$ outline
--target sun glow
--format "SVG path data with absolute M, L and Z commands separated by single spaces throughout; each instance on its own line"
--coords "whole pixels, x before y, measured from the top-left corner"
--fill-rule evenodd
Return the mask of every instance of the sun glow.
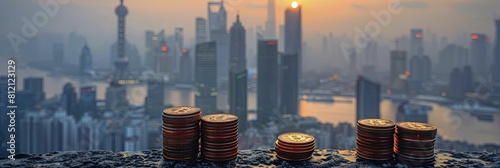
M 291 5 L 292 7 L 293 8 L 297 8 L 298 6 L 298 4 L 295 0 L 294 3 L 293 1 Z

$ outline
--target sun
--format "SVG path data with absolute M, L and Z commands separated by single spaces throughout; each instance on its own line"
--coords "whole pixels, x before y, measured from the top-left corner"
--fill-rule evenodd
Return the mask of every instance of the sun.
M 298 4 L 295 0 L 294 3 L 293 1 L 291 5 L 292 7 L 293 8 L 297 8 L 298 6 Z

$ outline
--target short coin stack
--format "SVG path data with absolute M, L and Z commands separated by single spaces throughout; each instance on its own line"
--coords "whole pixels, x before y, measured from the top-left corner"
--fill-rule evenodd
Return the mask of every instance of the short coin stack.
M 278 158 L 288 161 L 303 161 L 311 159 L 313 153 L 315 148 L 315 140 L 313 136 L 307 134 L 295 132 L 291 132 L 289 133 L 285 133 L 278 136 L 278 140 L 276 142 L 275 150 Z
M 399 122 L 396 126 L 396 132 L 394 136 L 394 149 L 395 155 L 397 160 L 401 163 L 409 164 L 413 166 L 420 166 L 433 164 L 434 160 L 434 151 L 435 137 L 437 133 L 437 127 L 430 124 L 414 122 Z
M 201 116 L 201 109 L 196 107 L 182 106 L 170 108 L 163 110 L 163 154 L 164 159 L 169 160 L 174 160 L 178 161 L 183 160 L 193 160 L 197 158 L 199 150 L 199 141 L 200 133 L 199 124 Z
M 357 156 L 363 159 L 378 162 L 393 161 L 393 138 L 395 130 L 395 123 L 389 120 L 381 119 L 362 119 L 357 122 L 357 135 L 356 150 Z
M 212 161 L 221 162 L 230 161 L 236 159 L 238 151 L 238 117 L 234 115 L 226 114 L 210 114 L 202 117 L 201 122 L 202 137 L 201 150 L 201 155 L 205 160 Z

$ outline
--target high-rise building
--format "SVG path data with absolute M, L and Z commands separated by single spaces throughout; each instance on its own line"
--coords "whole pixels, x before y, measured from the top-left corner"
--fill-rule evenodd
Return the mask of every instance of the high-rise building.
M 438 74 L 443 75 L 447 75 L 451 72 L 453 68 L 458 67 L 462 67 L 469 64 L 468 57 L 468 49 L 464 47 L 455 45 L 454 44 L 450 44 L 442 49 L 439 53 L 438 63 L 436 67 L 435 67 L 437 75 Z
M 275 39 L 276 37 L 276 25 L 275 6 L 275 1 L 273 0 L 268 0 L 267 9 L 267 20 L 265 24 L 266 28 L 265 29 L 266 32 L 265 35 L 267 39 Z
M 481 77 L 485 79 L 488 79 L 489 72 L 488 71 L 488 66 L 487 43 L 487 39 L 488 37 L 484 34 L 474 33 L 470 35 L 471 41 L 470 45 L 471 51 L 470 57 L 471 57 L 473 71 L 476 73 L 477 77 Z
M 101 141 L 99 144 L 99 149 L 104 150 L 119 151 L 123 151 L 124 147 L 125 136 L 124 133 L 125 131 L 124 122 L 122 118 L 118 117 L 117 113 L 111 112 L 105 112 L 102 117 L 102 119 L 99 125 L 100 130 L 101 134 L 100 136 L 102 137 Z
M 409 57 L 420 55 L 423 55 L 423 48 L 424 48 L 423 43 L 423 30 L 421 29 L 411 29 L 410 39 L 411 37 L 410 46 L 410 50 Z M 422 50 L 422 53 L 419 52 L 421 52 Z
M 117 59 L 113 60 L 115 65 L 115 70 L 112 81 L 111 80 L 112 87 L 120 87 L 118 82 L 121 80 L 125 79 L 129 79 L 131 75 L 129 71 L 128 70 L 129 60 L 128 60 L 125 52 L 126 52 L 125 23 L 125 18 L 128 13 L 128 9 L 123 5 L 123 0 L 120 0 L 120 5 L 116 7 L 115 12 L 115 13 L 118 17 L 117 35 L 116 50 L 117 54 Z M 116 54 L 111 54 L 112 58 Z
M 162 110 L 163 112 L 164 106 L 164 83 L 160 80 L 151 80 L 149 81 L 148 82 L 147 95 L 145 103 L 145 107 L 146 113 L 149 117 L 151 119 L 157 119 L 159 120 Z
M 148 136 L 146 119 L 144 115 L 144 113 L 132 113 L 127 120 L 127 121 L 124 125 L 124 150 L 127 151 L 137 151 L 144 150 L 147 148 Z
M 51 143 L 47 141 L 50 135 L 49 136 L 47 129 L 44 124 L 46 120 L 48 120 L 51 116 L 44 110 L 39 111 L 28 111 L 23 117 L 19 118 L 19 127 L 16 127 L 16 130 L 19 130 L 16 136 L 16 141 L 20 140 L 16 145 L 16 152 L 19 150 L 19 152 L 27 153 L 38 154 L 49 152 L 48 145 L 45 144 Z M 44 145 L 39 145 L 43 143 Z
M 88 46 L 86 45 L 82 48 L 80 58 L 80 74 L 84 74 L 89 72 L 93 68 L 92 55 Z
M 302 16 L 301 7 L 298 3 L 294 1 L 291 5 L 291 6 L 286 8 L 285 12 L 284 37 L 284 44 L 285 48 L 284 50 L 285 54 L 297 54 L 299 59 L 298 66 L 298 73 L 300 74 L 301 70 L 302 56 L 303 52 L 302 47 Z
M 61 99 L 61 108 L 65 111 L 66 111 L 68 116 L 71 116 L 75 118 L 79 118 L 81 116 L 78 114 L 79 110 L 77 108 L 77 95 L 75 89 L 75 87 L 70 83 L 66 83 L 63 88 Z
M 94 85 L 87 85 L 80 87 L 80 91 L 79 108 L 78 107 L 80 117 L 82 116 L 86 113 L 91 117 L 98 117 L 97 109 L 96 90 L 96 86 Z M 75 119 L 80 120 L 80 118 Z
M 11 145 L 6 143 L 11 139 L 7 137 L 11 136 L 10 135 L 7 128 L 8 128 L 10 117 L 7 117 L 6 112 L 7 114 L 8 96 L 8 92 L 6 92 L 8 89 L 8 79 L 10 79 L 6 76 L 0 76 L 0 88 L 3 92 L 0 92 L 0 113 L 4 115 L 4 116 L 0 118 L 0 126 L 4 129 L 0 129 L 0 148 L 4 150 L 0 150 L 0 156 L 7 157 L 11 153 L 5 149 L 10 149 L 9 145 Z
M 500 55 L 500 19 L 496 19 L 495 22 L 496 35 L 495 42 L 494 51 L 493 56 L 494 54 L 494 59 L 493 63 L 491 67 L 491 71 L 493 87 L 495 88 L 495 92 L 493 94 L 492 99 L 498 102 L 500 102 Z
M 118 85 L 120 86 L 111 86 L 106 89 L 105 102 L 105 108 L 106 110 L 115 112 L 120 111 L 124 111 L 128 109 L 128 103 L 127 96 L 126 87 L 122 85 Z
M 229 72 L 228 60 L 229 58 L 229 39 L 227 31 L 227 14 L 224 5 L 223 1 L 219 2 L 208 2 L 209 9 L 209 28 L 210 34 L 209 41 L 215 41 L 217 49 L 217 81 L 220 86 L 217 87 L 223 88 L 227 88 L 227 84 Z
M 98 122 L 87 113 L 85 113 L 82 117 L 81 119 L 76 126 L 77 136 L 76 138 L 77 144 L 76 150 L 95 150 L 99 149 L 99 131 Z
M 173 56 L 173 66 L 174 72 L 178 72 L 179 71 L 178 67 L 179 61 L 179 57 L 181 57 L 182 53 L 182 49 L 184 49 L 184 28 L 182 27 L 177 27 L 176 26 L 174 35 L 174 39 Z
M 56 68 L 62 68 L 64 63 L 64 48 L 62 43 L 54 43 L 53 46 L 53 58 L 55 65 Z
M 406 51 L 399 51 L 395 50 L 397 51 L 391 51 L 391 65 L 390 69 L 391 75 L 390 74 L 391 80 L 391 87 L 394 92 L 405 92 L 407 88 L 407 78 L 409 74 L 407 73 L 406 64 Z
M 462 73 L 462 81 L 461 81 L 464 91 L 464 92 L 468 93 L 469 92 L 474 92 L 476 91 L 474 85 L 474 75 L 471 66 L 467 65 L 465 66 L 464 67 Z
M 182 54 L 179 64 L 179 74 L 178 78 L 180 83 L 189 84 L 193 81 L 193 62 L 190 56 L 190 52 L 188 49 L 184 48 L 181 52 Z
M 43 124 L 45 129 L 43 130 L 47 135 L 47 141 L 46 146 L 48 151 L 65 151 L 74 150 L 77 148 L 76 139 L 77 135 L 76 134 L 76 122 L 73 116 L 68 115 L 68 112 L 63 110 L 59 110 L 54 112 L 53 116 L 46 119 Z
M 279 29 L 277 30 L 279 30 L 278 35 L 278 41 L 280 41 L 278 48 L 278 49 L 280 52 L 284 52 L 284 44 L 285 36 L 284 38 L 285 29 L 284 25 L 279 25 Z
M 460 69 L 461 68 L 453 68 L 453 69 L 450 74 L 449 81 L 449 93 L 450 97 L 458 98 L 462 98 L 466 95 L 464 95 L 464 90 L 461 82 L 462 80 L 462 73 Z
M 24 91 L 32 92 L 35 100 L 34 105 L 37 106 L 44 100 L 45 100 L 44 83 L 43 78 L 39 77 L 29 77 L 24 79 Z
M 217 109 L 217 72 L 217 46 L 216 42 L 208 42 L 204 43 L 196 44 L 195 70 L 195 84 L 197 91 L 195 98 L 195 106 L 201 108 L 205 114 L 211 114 L 216 113 Z
M 230 44 L 229 81 L 229 97 L 230 113 L 234 114 L 238 116 L 240 121 L 239 124 L 239 131 L 243 133 L 246 129 L 247 119 L 247 80 L 246 57 L 246 33 L 245 29 L 240 21 L 240 17 L 241 16 L 237 15 L 236 20 L 231 27 L 229 32 L 230 36 Z
M 197 17 L 196 19 L 195 26 L 195 38 L 196 40 L 195 45 L 201 43 L 206 42 L 207 40 L 207 26 L 206 19 L 201 17 Z
M 258 40 L 258 51 L 257 58 L 258 56 L 257 70 L 258 74 L 257 87 L 257 115 L 258 121 L 262 123 L 266 123 L 276 117 L 276 114 L 279 114 L 278 107 L 278 88 L 279 90 L 278 82 L 279 78 L 278 71 L 279 71 L 278 64 L 278 54 L 277 50 L 278 40 Z
M 367 79 L 362 76 L 359 76 L 356 83 L 356 121 L 357 121 L 361 119 L 374 118 L 380 118 L 380 84 L 371 81 Z
M 298 96 L 299 98 L 298 87 L 299 80 L 298 71 L 298 54 L 282 54 L 280 61 L 280 73 L 279 71 L 280 79 L 279 83 L 280 87 L 280 109 L 283 114 L 287 114 L 298 115 L 299 109 Z
M 165 39 L 162 39 L 159 44 L 156 48 L 156 65 L 155 72 L 158 73 L 166 75 L 170 75 L 174 72 L 173 63 L 174 65 L 174 60 L 169 48 L 166 43 Z
M 155 49 L 158 44 L 160 37 L 154 34 L 156 33 L 153 31 L 148 30 L 145 34 L 145 57 L 146 67 L 152 70 L 155 70 L 156 65 L 155 58 L 156 54 L 155 53 Z

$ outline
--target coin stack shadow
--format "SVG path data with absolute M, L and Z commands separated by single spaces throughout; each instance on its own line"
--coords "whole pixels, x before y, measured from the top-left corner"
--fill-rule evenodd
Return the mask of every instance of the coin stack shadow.
M 183 106 L 179 106 L 177 107 L 169 108 L 164 110 L 162 115 L 163 121 L 163 155 L 164 159 L 169 160 L 179 161 L 188 160 L 194 160 L 197 158 L 199 150 L 200 124 L 199 124 L 201 117 L 201 109 L 195 107 Z
M 223 162 L 234 160 L 236 159 L 238 152 L 238 117 L 234 115 L 226 114 L 210 114 L 202 117 L 201 122 L 201 154 L 202 158 L 208 161 Z
M 377 162 L 385 162 L 393 160 L 393 138 L 395 130 L 395 125 L 393 121 L 382 119 L 362 119 L 357 122 L 357 126 L 356 153 L 358 157 L 367 160 Z
M 312 155 L 315 149 L 315 140 L 313 136 L 307 134 L 294 132 L 285 133 L 278 136 L 278 140 L 276 140 L 275 144 L 275 148 L 276 156 L 280 159 L 288 161 L 293 161 L 295 162 L 308 160 L 312 158 Z
M 436 138 L 435 137 L 437 133 L 437 127 L 430 124 L 414 122 L 399 122 L 396 126 L 396 132 L 394 135 L 394 147 L 395 157 L 398 162 L 414 166 L 419 166 L 432 165 L 435 160 L 434 147 Z

